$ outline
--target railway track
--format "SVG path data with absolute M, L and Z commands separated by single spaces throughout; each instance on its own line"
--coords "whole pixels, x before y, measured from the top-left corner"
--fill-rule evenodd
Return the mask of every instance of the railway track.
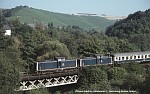
M 82 68 L 69 68 L 71 69 L 67 68 L 69 69 L 62 69 L 56 70 L 44 71 L 36 72 L 32 74 L 24 73 L 22 73 L 20 77 L 21 81 L 33 80 L 38 79 L 44 79 L 53 77 L 57 77 L 69 75 L 74 75 L 79 73 L 79 70 Z

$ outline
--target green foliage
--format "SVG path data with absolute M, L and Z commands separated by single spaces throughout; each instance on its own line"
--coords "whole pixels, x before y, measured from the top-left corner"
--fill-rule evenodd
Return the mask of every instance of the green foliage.
M 124 80 L 123 87 L 124 88 L 130 90 L 138 90 L 141 84 L 142 84 L 142 80 L 141 75 L 137 75 L 133 73 L 131 73 L 127 75 Z
M 98 43 L 94 43 L 96 42 L 91 40 L 86 40 L 84 41 L 83 41 L 82 45 L 80 45 L 78 49 L 79 49 L 79 54 L 87 57 L 94 54 L 98 53 L 99 49 Z
M 145 74 L 145 70 L 143 66 L 142 67 L 139 63 L 135 63 L 131 62 L 133 63 L 127 63 L 122 65 L 122 67 L 126 69 L 128 72 L 129 73 L 141 74 L 144 75 Z
M 126 38 L 133 34 L 148 34 L 150 29 L 149 26 L 150 25 L 149 22 L 150 13 L 150 9 L 148 10 L 147 10 L 144 12 L 139 11 L 133 14 L 130 14 L 127 18 L 117 22 L 112 26 L 111 25 L 108 29 L 107 27 L 106 34 L 109 36 L 116 36 L 120 38 Z
M 24 8 L 29 8 L 26 6 L 18 6 L 16 7 L 11 9 L 7 9 L 3 10 L 4 16 L 7 17 L 11 17 L 12 16 L 19 11 Z
M 115 86 L 113 87 L 118 86 L 122 86 L 123 84 L 123 82 L 127 74 L 127 71 L 123 68 L 119 67 L 115 67 L 108 70 L 108 78 L 111 82 L 112 86 Z
M 65 44 L 61 43 L 57 41 L 46 41 L 41 44 L 39 46 L 36 50 L 38 51 L 36 52 L 37 58 L 38 62 L 39 61 L 53 58 L 59 56 L 69 57 L 69 55 L 70 57 L 69 52 Z
M 110 52 L 123 52 L 136 50 L 136 48 L 126 40 L 119 40 L 116 38 L 109 38 L 102 33 L 95 30 L 86 31 L 81 28 L 78 26 L 69 26 L 61 28 L 55 28 L 51 22 L 48 26 L 48 28 L 42 29 L 43 28 L 40 29 L 32 28 L 26 24 L 20 24 L 17 19 L 16 21 L 12 21 L 9 23 L 13 26 L 14 30 L 13 34 L 18 37 L 15 39 L 20 41 L 18 41 L 19 48 L 22 52 L 22 56 L 25 61 L 27 61 L 27 62 L 29 66 L 31 65 L 38 60 L 39 61 L 47 59 L 50 59 L 56 56 L 75 57 L 92 56 L 90 55 L 97 54 L 104 54 Z
M 58 91 L 57 91 L 55 92 L 53 93 L 55 94 L 62 94 Z
M 0 41 L 3 42 L 6 44 L 4 47 L 0 48 L 0 94 L 15 94 L 18 92 L 13 91 L 18 88 L 20 79 L 20 75 L 19 73 L 24 70 L 23 65 L 24 61 L 20 58 L 20 51 L 18 51 L 16 46 L 14 42 L 14 44 L 11 43 L 13 43 L 13 39 L 12 39 L 9 37 L 4 37 L 6 38 L 2 38 L 4 39 Z
M 137 47 L 142 51 L 146 51 L 150 49 L 150 44 L 149 46 L 150 40 L 150 36 L 149 38 L 150 34 L 150 33 L 146 34 L 136 34 L 132 35 L 129 39 L 130 41 L 128 42 L 134 43 L 136 47 Z
M 1 52 L 0 53 L 0 68 L 1 66 L 0 71 L 0 75 L 1 73 L 0 78 L 0 85 L 1 83 L 0 88 L 1 89 L 0 92 L 2 94 L 9 94 L 14 93 L 14 89 L 16 88 L 18 82 L 19 76 L 18 69 L 14 67 L 16 66 L 13 64 L 12 65 L 12 60 L 14 63 L 14 57 L 12 58 L 11 56 L 11 58 L 7 56 L 9 54 L 14 55 L 14 53 L 6 53 L 8 54 Z
M 128 73 L 127 72 L 124 68 L 120 67 L 113 67 L 115 68 L 110 68 L 107 73 L 108 75 L 108 80 L 110 81 L 112 89 L 117 88 L 118 90 L 122 88 L 124 81 Z
M 148 77 L 146 77 L 146 80 L 142 83 L 142 87 L 140 89 L 141 93 L 144 94 L 149 94 L 150 90 L 150 74 L 149 72 Z
M 150 22 L 149 24 L 150 18 L 150 9 L 149 9 L 144 12 L 139 11 L 133 14 L 130 14 L 127 18 L 117 22 L 113 25 L 107 28 L 106 33 L 107 36 L 112 37 L 116 37 L 120 39 L 128 39 L 130 43 L 136 44 L 134 45 L 137 46 L 141 51 L 150 50 L 150 46 L 149 42 L 150 36 L 149 37 L 150 33 Z
M 145 80 L 145 70 L 143 66 L 139 64 L 135 64 L 129 63 L 127 64 L 123 64 L 123 67 L 122 65 L 117 67 L 99 66 L 87 67 L 83 68 L 82 72 L 81 70 L 80 78 L 78 83 L 80 86 L 78 90 L 118 90 L 136 90 L 138 94 L 140 90 L 142 92 L 147 89 L 145 87 L 150 84 L 147 81 L 149 81 L 149 78 L 146 78 L 146 81 L 143 80 Z M 143 87 L 142 85 L 143 83 Z
M 145 79 L 145 68 L 141 65 L 137 63 L 126 63 L 128 64 L 123 64 L 122 67 L 123 67 L 127 70 L 128 74 L 126 75 L 124 80 L 123 83 L 123 88 L 127 89 L 138 90 L 141 88 L 142 84 Z
M 109 83 L 107 79 L 107 73 L 99 68 L 100 67 L 87 67 L 83 69 L 80 75 L 79 83 L 81 86 L 80 85 L 81 89 L 82 90 L 105 90 L 109 89 Z
M 104 45 L 105 49 L 105 52 L 114 52 L 112 53 L 121 52 L 126 52 L 137 51 L 137 48 L 133 46 L 135 45 L 133 45 L 128 42 L 128 40 L 119 39 L 115 38 L 107 38 L 105 42 L 105 47 Z
M 42 89 L 38 89 L 27 91 L 26 90 L 25 94 L 50 94 L 48 90 L 45 88 L 40 88 Z
M 9 94 L 10 92 L 14 93 L 12 90 L 18 85 L 19 79 L 19 72 L 23 65 L 28 65 L 28 67 L 33 64 L 37 61 L 42 61 L 47 59 L 51 59 L 56 56 L 63 56 L 69 58 L 78 58 L 86 56 L 90 56 L 94 54 L 106 54 L 112 52 L 124 52 L 137 51 L 140 49 L 149 49 L 149 43 L 150 41 L 149 34 L 144 33 L 144 38 L 142 34 L 134 34 L 127 39 L 119 39 L 115 37 L 108 37 L 102 32 L 97 31 L 92 29 L 88 31 L 83 29 L 78 26 L 72 25 L 74 26 L 68 26 L 60 27 L 56 28 L 51 21 L 49 22 L 48 27 L 43 29 L 44 28 L 32 28 L 26 24 L 22 24 L 17 20 L 13 20 L 8 23 L 12 29 L 12 36 L 8 37 L 9 36 L 0 36 L 0 68 L 1 66 L 0 73 L 1 71 L 0 78 L 1 82 L 0 82 L 2 90 L 0 93 L 5 91 Z M 131 63 L 122 65 L 113 68 L 110 66 L 106 66 L 88 67 L 84 67 L 80 75 L 79 86 L 79 90 L 99 90 L 120 89 L 139 89 L 142 83 L 144 84 L 143 88 L 148 85 L 149 78 L 144 79 L 147 72 L 145 72 L 145 68 L 137 63 Z M 47 94 L 47 90 L 41 89 L 37 90 L 33 90 L 26 93 L 32 94 L 36 94 L 36 93 L 40 94 L 45 93 Z M 122 37 L 127 35 L 119 33 Z M 0 27 L 0 32 L 3 32 L 2 27 Z M 29 71 L 32 72 L 32 65 Z M 134 43 L 137 39 L 139 42 Z M 24 8 L 22 9 L 28 10 L 28 8 Z M 32 9 L 35 11 L 40 11 L 38 10 Z M 124 32 L 122 29 L 120 32 Z M 27 62 L 23 62 L 22 59 L 25 61 Z M 121 23 L 120 21 L 116 23 Z

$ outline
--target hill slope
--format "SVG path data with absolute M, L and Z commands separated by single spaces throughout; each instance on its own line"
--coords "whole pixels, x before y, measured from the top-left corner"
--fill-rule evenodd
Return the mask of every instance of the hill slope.
M 106 33 L 106 35 L 113 37 L 124 38 L 126 38 L 130 36 L 130 35 L 137 34 L 146 34 L 150 33 L 150 9 L 147 10 L 143 12 L 139 11 L 138 11 L 133 14 L 130 14 L 127 18 L 117 22 L 113 25 L 107 28 Z
M 107 27 L 113 24 L 116 21 L 112 21 L 101 17 L 93 16 L 79 16 L 64 14 L 51 12 L 43 10 L 37 9 L 26 7 L 24 7 L 21 6 L 8 10 L 13 14 L 9 16 L 11 17 L 8 17 L 9 21 L 11 19 L 16 19 L 18 16 L 18 18 L 22 23 L 26 23 L 31 24 L 37 22 L 43 22 L 45 24 L 52 22 L 54 25 L 55 26 L 60 26 L 75 25 L 79 26 L 85 29 L 96 29 L 105 30 L 106 28 Z M 9 14 L 6 12 L 5 10 L 5 14 Z
M 136 46 L 140 48 L 139 49 L 143 51 L 144 50 L 149 50 L 150 52 L 150 9 L 147 10 L 143 12 L 139 11 L 134 13 L 135 14 L 131 14 L 125 19 L 117 22 L 113 25 L 107 28 L 106 32 L 106 36 L 107 35 L 111 37 L 117 37 L 121 39 L 128 39 L 130 43 L 132 43 L 136 45 Z

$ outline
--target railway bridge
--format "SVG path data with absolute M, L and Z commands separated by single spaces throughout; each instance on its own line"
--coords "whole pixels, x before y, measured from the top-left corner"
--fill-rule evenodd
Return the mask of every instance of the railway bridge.
M 78 73 L 79 75 L 79 68 L 74 68 L 70 69 L 61 69 L 57 70 L 40 72 L 32 74 L 25 74 L 25 73 L 21 75 L 20 80 L 21 78 L 20 87 L 15 91 L 23 91 L 35 89 L 47 87 L 51 87 L 64 85 L 73 84 L 77 83 L 77 82 L 79 78 Z

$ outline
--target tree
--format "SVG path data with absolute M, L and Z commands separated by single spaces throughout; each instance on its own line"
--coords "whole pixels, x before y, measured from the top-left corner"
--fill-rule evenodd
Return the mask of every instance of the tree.
M 124 68 L 120 67 L 115 67 L 110 69 L 109 68 L 108 75 L 108 79 L 110 80 L 111 84 L 113 87 L 117 87 L 117 85 L 120 89 L 123 84 L 123 82 L 127 74 L 127 72 Z
M 140 64 L 135 62 L 135 64 L 133 61 L 132 63 L 128 63 L 121 65 L 122 67 L 126 69 L 128 73 L 132 73 L 144 75 L 145 74 L 145 70 L 143 66 Z
M 50 94 L 48 90 L 45 88 L 41 88 L 39 89 L 26 91 L 25 94 Z
M 141 94 L 149 94 L 150 90 L 150 69 L 149 65 L 147 65 L 145 66 L 146 70 L 146 74 L 145 81 L 141 84 L 140 91 Z
M 0 48 L 0 94 L 15 94 L 18 92 L 15 92 L 15 88 L 16 90 L 19 86 L 20 78 L 20 72 L 23 71 L 24 67 L 23 69 L 24 62 L 20 57 L 20 51 L 16 49 L 15 45 L 6 45 L 5 48 L 1 49 L 3 48 Z M 6 41 L 5 40 L 6 44 L 10 42 Z
M 49 29 L 53 29 L 54 27 L 52 22 L 50 23 L 48 23 L 48 27 Z
M 98 47 L 94 42 L 93 40 L 93 42 L 89 40 L 85 40 L 79 47 L 78 50 L 79 48 L 79 54 L 86 57 L 90 56 L 97 53 Z
M 142 80 L 141 75 L 133 74 L 135 73 L 131 73 L 127 75 L 126 76 L 123 83 L 123 88 L 129 90 L 139 90 L 143 81 Z
M 108 90 L 109 88 L 109 83 L 107 79 L 107 73 L 104 71 L 100 69 L 102 68 L 98 67 L 85 67 L 81 72 L 79 82 L 81 91 L 82 90 Z
M 49 59 L 53 58 L 57 56 L 63 56 L 68 58 L 70 55 L 70 54 L 65 44 L 61 43 L 58 41 L 47 41 L 43 42 L 43 43 L 39 45 L 39 49 L 38 47 L 36 51 L 37 59 L 38 61 L 45 60 L 45 59 Z
M 43 23 L 42 22 L 38 23 L 38 21 L 35 25 L 35 28 L 40 30 L 44 30 L 45 27 Z
M 135 90 L 139 90 L 142 85 L 143 82 L 145 78 L 145 70 L 143 66 L 141 64 L 135 63 L 132 62 L 132 63 L 123 64 L 122 66 L 126 69 L 128 73 L 125 78 L 123 82 L 123 88 L 128 89 Z
M 106 33 L 105 34 L 110 37 L 116 37 L 120 39 L 127 39 L 130 43 L 135 45 L 136 47 L 142 51 L 149 50 L 150 50 L 149 37 L 150 36 L 146 36 L 150 33 L 150 29 L 149 25 L 150 26 L 149 22 L 150 18 L 150 9 L 147 10 L 143 12 L 139 11 L 138 11 L 133 14 L 131 14 L 125 19 L 118 21 L 113 25 L 109 27 L 106 29 Z
M 149 94 L 150 90 L 150 75 L 149 73 L 147 78 L 146 76 L 146 80 L 142 83 L 142 87 L 140 91 L 141 91 L 142 94 Z

